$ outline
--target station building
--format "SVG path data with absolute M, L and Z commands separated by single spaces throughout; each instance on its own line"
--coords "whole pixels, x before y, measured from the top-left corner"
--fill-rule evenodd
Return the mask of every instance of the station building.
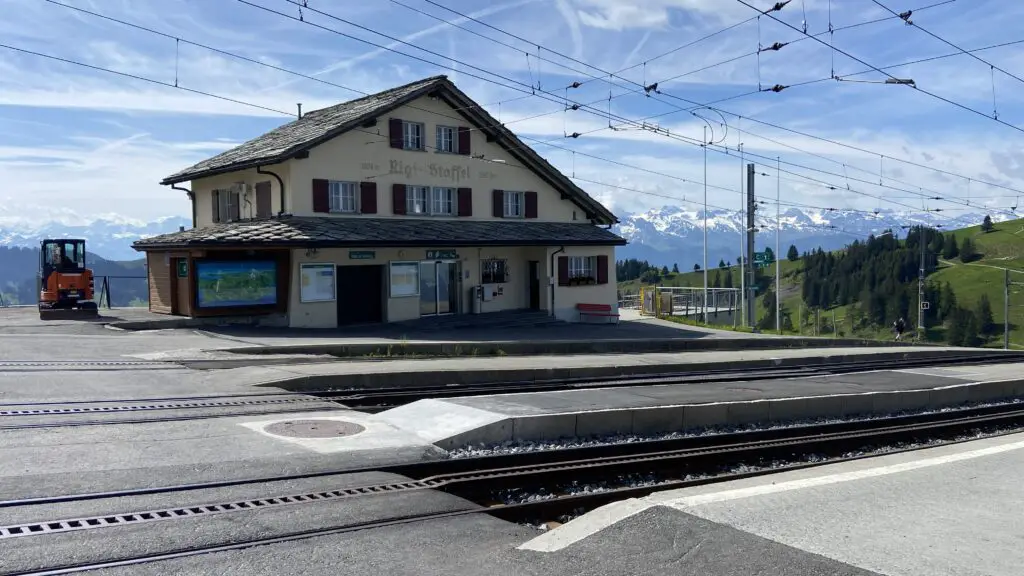
M 325 327 L 403 321 L 432 315 L 486 313 L 520 309 L 542 310 L 567 321 L 586 319 L 579 311 L 590 307 L 617 313 L 615 248 L 626 241 L 609 230 L 617 217 L 532 150 L 442 75 L 302 115 L 299 119 L 165 178 L 161 183 L 185 191 L 192 202 L 193 228 L 136 241 L 133 248 L 146 253 L 151 312 L 191 317 L 244 316 L 266 323 L 296 327 Z

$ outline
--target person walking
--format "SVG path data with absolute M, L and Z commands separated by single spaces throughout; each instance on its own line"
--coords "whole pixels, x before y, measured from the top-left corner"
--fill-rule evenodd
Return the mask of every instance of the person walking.
M 901 316 L 894 322 L 893 327 L 895 334 L 895 340 L 900 341 L 906 326 L 905 321 Z

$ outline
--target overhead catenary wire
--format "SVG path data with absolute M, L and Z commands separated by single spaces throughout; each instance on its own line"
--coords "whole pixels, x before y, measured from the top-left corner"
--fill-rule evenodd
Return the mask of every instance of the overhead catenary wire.
M 212 96 L 220 98 L 226 100 L 245 104 L 249 105 L 250 104 L 234 99 L 222 97 L 215 95 L 203 92 L 201 92 L 203 94 Z M 263 107 L 261 108 L 273 111 L 278 113 L 285 114 L 290 116 L 292 114 L 267 107 Z M 661 174 L 661 175 L 673 178 L 676 178 L 685 182 L 687 182 L 687 179 L 680 178 L 670 175 L 665 174 Z M 529 139 L 542 144 L 546 144 L 551 145 L 547 142 L 545 142 L 534 139 Z M 601 160 L 608 161 L 608 159 L 604 159 L 593 155 L 589 155 L 595 158 Z M 40 53 L 33 53 L 40 56 L 50 57 L 49 55 L 45 55 Z M 622 163 L 616 163 L 627 167 L 636 168 Z M 53 2 L 53 3 L 64 6 L 68 6 L 57 2 Z M 362 93 L 362 91 L 355 90 L 350 88 L 347 89 Z M 818 169 L 808 168 L 804 168 L 814 171 Z M 205 47 L 213 50 L 217 50 L 217 49 L 210 47 Z M 286 69 L 281 68 L 281 70 L 291 72 Z M 66 59 L 61 59 L 67 62 L 71 62 Z M 324 28 L 336 32 L 338 32 L 328 28 Z M 160 33 L 155 31 L 149 30 L 153 32 L 160 34 Z M 149 80 L 151 79 L 141 78 L 139 79 Z M 691 183 L 696 183 L 692 181 L 688 181 Z M 93 67 L 94 69 L 98 69 L 97 67 Z M 115 70 L 111 72 L 117 73 Z M 259 64 L 261 62 L 255 61 Z M 188 90 L 193 91 L 195 90 L 185 89 Z M 255 106 L 260 107 L 259 104 Z M 197 93 L 201 93 L 200 92 L 196 91 Z M 132 24 L 124 23 L 130 25 Z M 172 37 L 174 36 L 166 35 Z M 75 61 L 71 63 L 76 63 Z M 78 8 L 74 7 L 70 7 L 73 8 Z M 166 85 L 166 83 L 162 83 Z M 13 47 L 10 48 L 14 49 Z
M 1020 82 L 1024 83 L 1024 79 L 1017 75 L 982 58 L 971 52 L 966 50 L 910 20 L 910 15 L 915 10 L 909 10 L 904 13 L 898 13 L 893 10 L 878 0 L 871 0 L 877 5 L 897 17 L 904 20 L 910 26 L 915 27 L 930 36 L 957 50 L 961 53 L 967 55 L 989 67 L 992 70 L 997 70 L 1010 77 L 1015 79 Z
M 445 56 L 424 48 L 416 46 L 387 34 L 381 33 L 362 25 L 354 24 L 347 20 L 321 10 L 312 10 L 317 13 L 344 23 L 353 25 L 360 29 L 372 32 L 390 40 L 398 42 L 426 52 L 478 70 L 484 69 Z M 445 68 L 451 68 L 417 56 L 398 51 L 324 26 L 307 21 L 302 22 L 374 46 L 386 49 L 411 58 Z M 646 128 L 635 121 L 612 114 L 605 115 L 604 111 L 593 109 L 589 106 L 579 105 L 576 109 L 583 110 L 595 115 L 605 117 L 630 124 L 640 128 Z M 236 0 L 242 3 L 294 20 L 302 21 L 295 17 L 245 0 Z M 699 142 L 696 139 L 665 133 L 658 134 L 695 145 Z M 565 97 L 541 90 L 536 91 L 547 95 L 549 100 L 556 102 Z M 508 80 L 529 89 L 533 93 L 533 87 L 513 79 L 509 79 L 499 74 L 489 73 L 495 76 Z M 834 175 L 829 172 L 788 162 L 784 162 L 788 165 L 795 166 L 808 170 Z M 482 80 L 500 85 L 504 85 L 489 78 L 474 76 Z M 915 192 L 897 188 L 891 189 L 906 193 L 913 193 Z M 295 5 L 300 0 L 284 0 Z M 522 91 L 523 88 L 503 86 Z M 719 151 L 728 154 L 728 149 Z M 871 65 L 862 62 L 866 67 Z M 760 155 L 749 153 L 754 156 Z M 538 93 L 538 97 L 543 97 Z
M 921 88 L 915 84 L 906 84 L 897 82 L 900 85 L 904 85 L 910 88 L 962 109 L 999 123 L 1020 132 L 1024 133 L 1024 128 L 1015 125 L 1000 119 L 994 118 L 983 112 Z M 811 38 L 849 58 L 869 67 L 895 81 L 899 81 L 900 79 L 885 71 L 853 55 L 848 52 L 827 43 L 816 37 Z M 799 32 L 799 29 L 769 13 L 766 16 L 787 27 Z M 738 2 L 754 10 L 759 10 L 745 0 L 735 0 Z
M 463 18 L 469 19 L 482 25 L 525 43 L 531 43 L 533 42 L 518 35 L 510 33 L 496 26 L 487 23 L 467 15 L 462 12 L 449 8 L 437 2 L 431 1 L 431 4 L 442 8 Z M 516 47 L 489 37 L 478 33 L 467 28 L 447 21 L 434 15 L 431 15 L 417 9 L 408 7 L 417 12 L 428 16 L 462 30 L 465 30 L 473 34 L 492 41 L 509 48 L 516 49 Z M 756 133 L 751 133 L 753 135 L 800 152 L 806 153 L 828 161 L 842 164 L 838 161 L 821 155 L 813 153 L 791 145 L 782 143 L 778 141 Z M 640 87 L 637 89 L 623 93 L 616 96 L 609 96 L 609 100 L 619 96 L 644 93 L 648 92 L 645 79 L 644 84 L 640 84 L 628 79 L 622 79 Z M 847 29 L 868 24 L 889 20 L 893 18 L 900 18 L 895 14 L 891 17 L 886 17 L 833 29 L 833 31 Z M 785 43 L 778 43 L 767 49 L 778 49 L 785 45 L 791 44 L 801 40 L 807 39 L 811 35 L 806 35 Z M 945 0 L 945 1 L 914 9 L 918 12 L 946 4 L 955 0 Z M 748 95 L 754 92 L 748 92 L 720 99 L 707 104 L 708 108 L 712 104 L 731 99 Z M 581 64 L 586 65 L 586 63 L 549 49 L 548 51 L 570 59 Z M 821 80 L 813 80 L 803 83 L 794 84 L 794 86 L 818 82 Z M 692 113 L 697 107 L 688 109 L 678 109 L 678 110 Z M 656 116 L 645 118 L 645 120 L 655 117 L 671 114 L 674 112 L 668 112 Z M 608 81 L 605 77 L 598 78 L 592 76 L 593 79 Z M 652 84 L 655 86 L 668 80 L 663 80 Z M 406 5 L 396 0 L 391 1 L 403 6 Z M 591 66 L 591 67 L 605 74 L 600 68 Z M 573 69 L 556 62 L 553 62 L 568 69 Z M 892 179 L 906 185 L 910 185 L 908 183 Z M 820 36 L 828 32 L 823 32 L 814 36 Z M 665 92 L 659 90 L 658 93 L 665 95 Z M 614 73 L 606 73 L 610 76 L 614 76 Z M 851 166 L 855 169 L 861 170 L 855 166 Z M 755 19 L 755 17 L 747 20 L 748 21 Z M 581 85 L 584 83 L 573 83 Z M 671 97 L 671 94 L 666 94 Z M 907 65 L 905 63 L 900 65 Z M 930 59 L 936 59 L 935 57 Z M 718 111 L 718 109 L 712 108 Z M 733 59 L 727 60 L 732 61 Z M 704 68 L 713 66 L 713 65 Z
M 244 60 L 249 62 L 274 69 L 291 74 L 365 95 L 367 93 L 360 90 L 290 70 L 246 57 L 199 43 L 185 40 L 185 42 L 219 53 Z M 54 4 L 73 9 L 116 22 L 170 38 L 179 39 L 177 36 L 161 32 L 90 11 L 51 0 L 46 0 Z M 561 109 L 513 120 L 503 124 L 509 124 L 513 123 L 541 117 L 560 112 Z M 898 158 L 894 158 L 895 160 L 908 163 L 913 164 L 925 169 L 936 170 L 943 173 L 964 177 L 957 174 L 941 170 L 928 166 L 906 161 Z M 766 124 L 780 129 L 792 131 L 792 130 L 761 121 L 755 118 L 747 118 L 757 123 Z M 530 92 L 520 97 L 503 100 L 503 102 L 507 102 L 515 100 L 528 98 L 535 95 Z M 1010 188 L 982 181 L 978 182 L 992 186 L 996 186 L 1010 190 L 1014 190 Z M 646 117 L 646 121 L 669 113 L 665 113 Z M 575 134 L 574 137 L 578 137 L 588 133 L 596 132 L 602 130 L 600 129 L 581 134 Z M 771 139 L 755 133 L 753 135 L 772 141 Z M 839 142 L 831 141 L 832 143 L 843 146 L 849 146 Z M 813 135 L 803 134 L 815 138 L 822 139 Z M 804 151 L 798 148 L 790 146 L 790 147 L 799 151 Z M 437 114 L 436 110 L 428 112 Z M 597 100 L 590 104 L 601 101 Z M 727 111 L 723 112 L 732 114 Z

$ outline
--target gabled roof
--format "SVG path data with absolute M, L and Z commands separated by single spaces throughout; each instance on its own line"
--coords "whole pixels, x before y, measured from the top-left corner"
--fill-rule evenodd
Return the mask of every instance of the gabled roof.
M 624 245 L 627 241 L 608 230 L 585 222 L 527 222 L 515 220 L 482 220 L 414 218 L 351 218 L 282 216 L 268 219 L 244 220 L 191 229 L 138 240 L 132 244 L 136 250 L 245 246 L 250 247 L 384 247 L 528 246 L 605 246 Z
M 428 78 L 323 109 L 308 112 L 298 119 L 222 153 L 169 176 L 160 181 L 162 185 L 174 184 L 199 178 L 282 162 L 428 94 L 442 98 L 458 113 L 524 165 L 535 172 L 565 198 L 571 200 L 586 212 L 588 218 L 603 224 L 613 224 L 619 221 L 614 215 L 529 147 L 443 75 Z

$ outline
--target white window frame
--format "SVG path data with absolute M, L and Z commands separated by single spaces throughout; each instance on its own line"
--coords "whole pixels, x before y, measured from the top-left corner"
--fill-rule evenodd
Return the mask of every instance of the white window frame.
M 597 259 L 595 256 L 569 256 L 569 278 L 592 278 L 596 281 Z
M 431 189 L 429 210 L 429 214 L 443 216 L 452 216 L 456 214 L 457 206 L 456 189 L 448 187 L 435 187 Z
M 306 303 L 335 301 L 337 297 L 336 268 L 335 264 L 311 263 L 300 263 L 300 303 Z M 329 271 L 332 295 L 328 296 L 313 297 L 306 288 L 312 285 L 313 279 L 307 277 L 310 275 L 319 275 L 324 271 Z
M 503 204 L 503 216 L 506 218 L 523 218 L 525 213 L 525 194 L 520 191 L 504 191 Z
M 403 148 L 407 150 L 424 150 L 424 139 L 425 125 L 422 123 L 403 121 L 402 129 L 403 139 Z
M 458 147 L 458 128 L 449 126 L 439 125 L 436 128 L 436 149 L 438 152 L 451 153 L 457 153 Z
M 509 275 L 508 260 L 499 258 L 488 258 L 480 261 L 481 267 L 481 284 L 504 283 L 509 283 Z M 494 277 L 500 269 L 501 274 L 499 278 Z M 486 277 L 490 274 L 490 278 Z
M 341 181 L 329 181 L 328 185 L 329 195 L 329 211 L 332 213 L 358 213 L 359 209 L 359 184 L 355 182 Z
M 240 195 L 238 191 L 228 188 L 223 189 L 216 189 L 212 192 L 217 195 L 218 201 L 218 212 L 214 221 L 219 223 L 224 222 L 230 222 L 241 219 L 240 200 Z M 232 217 L 234 213 L 238 214 L 237 218 Z
M 413 215 L 429 215 L 431 206 L 431 188 L 427 186 L 406 185 L 406 214 Z M 423 208 L 417 211 L 417 204 Z
M 420 261 L 390 261 L 388 269 L 389 298 L 419 297 L 420 293 Z M 415 280 L 396 291 L 396 286 L 394 281 L 397 272 L 398 277 L 413 274 Z

